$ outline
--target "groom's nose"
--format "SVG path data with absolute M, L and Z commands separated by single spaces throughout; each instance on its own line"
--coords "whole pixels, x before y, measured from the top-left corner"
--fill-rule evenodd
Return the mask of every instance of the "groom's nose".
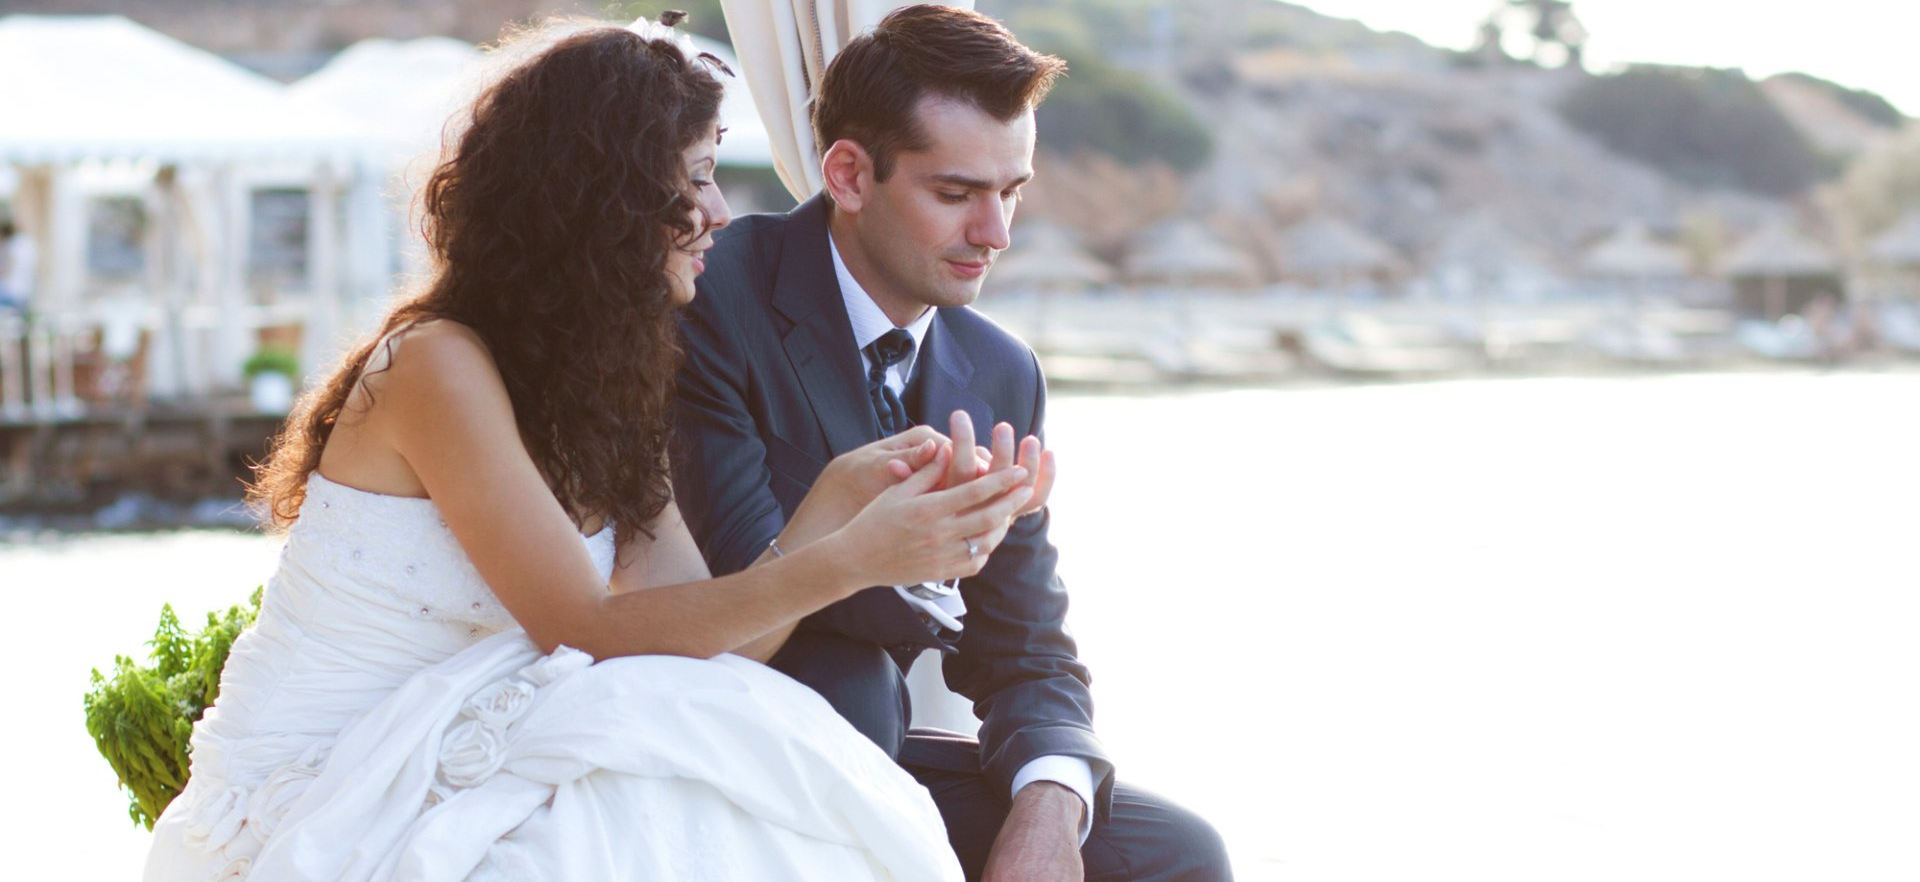
M 1009 228 L 1013 206 L 996 199 L 978 199 L 969 219 L 967 239 L 969 245 L 998 252 L 1007 249 L 1010 244 Z

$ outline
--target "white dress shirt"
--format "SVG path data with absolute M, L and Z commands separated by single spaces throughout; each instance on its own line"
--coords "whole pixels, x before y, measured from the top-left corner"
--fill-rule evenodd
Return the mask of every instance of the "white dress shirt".
M 837 246 L 829 235 L 831 257 L 857 346 L 861 349 L 863 376 L 873 368 L 865 352 L 866 347 L 896 326 L 847 269 Z M 1012 780 L 1013 794 L 1034 781 L 1050 781 L 1066 787 L 1076 793 L 1086 806 L 1080 830 L 1080 842 L 1084 844 L 1091 830 L 1094 781 L 1090 763 L 1078 757 L 1058 755 L 1036 757 L 1023 766 Z M 934 309 L 928 307 L 905 329 L 916 344 L 908 357 L 886 369 L 884 382 L 898 395 L 903 396 L 936 314 Z M 955 631 L 963 630 L 964 601 L 956 591 L 929 600 L 910 594 L 905 586 L 894 586 L 902 599 L 941 625 Z M 935 426 L 944 432 L 946 426 Z

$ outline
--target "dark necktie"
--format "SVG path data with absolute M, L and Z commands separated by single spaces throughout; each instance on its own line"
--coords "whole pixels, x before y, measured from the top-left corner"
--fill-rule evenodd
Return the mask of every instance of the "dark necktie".
M 870 362 L 868 374 L 868 393 L 883 435 L 889 436 L 906 430 L 910 425 L 904 406 L 899 397 L 885 382 L 888 368 L 907 359 L 914 349 L 914 341 L 910 333 L 903 329 L 894 328 L 861 350 Z

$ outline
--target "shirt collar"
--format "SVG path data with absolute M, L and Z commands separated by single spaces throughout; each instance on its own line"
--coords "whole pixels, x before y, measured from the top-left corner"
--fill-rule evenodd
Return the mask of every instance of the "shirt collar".
M 834 269 L 851 324 L 854 338 L 859 347 L 864 348 L 895 327 L 893 323 L 852 275 L 847 267 L 835 242 L 829 232 L 829 244 Z M 912 336 L 915 346 L 909 357 L 900 367 L 903 375 L 910 376 L 912 368 L 917 361 L 936 313 L 935 309 L 927 308 L 914 322 L 904 328 Z

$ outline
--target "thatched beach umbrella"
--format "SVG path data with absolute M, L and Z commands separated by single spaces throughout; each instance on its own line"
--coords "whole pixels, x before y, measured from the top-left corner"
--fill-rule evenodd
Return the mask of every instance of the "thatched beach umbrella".
M 1893 227 L 1873 239 L 1868 246 L 1868 270 L 1877 281 L 1882 295 L 1906 299 L 1920 299 L 1920 210 L 1909 214 Z
M 1343 288 L 1358 280 L 1384 281 L 1403 272 L 1406 264 L 1391 247 L 1345 221 L 1333 217 L 1318 216 L 1297 225 L 1286 232 L 1282 276 L 1287 279 L 1317 285 L 1330 285 Z
M 995 261 L 989 281 L 996 291 L 1027 291 L 1035 295 L 1031 341 L 1037 347 L 1044 348 L 1052 342 L 1048 301 L 1058 295 L 1081 292 L 1110 284 L 1115 276 L 1113 268 L 1084 251 L 1073 233 L 1061 226 L 1044 221 L 1023 221 L 1014 230 L 1011 248 Z
M 1543 294 L 1560 281 L 1549 257 L 1514 233 L 1491 213 L 1481 212 L 1470 216 L 1450 228 L 1444 237 L 1430 253 L 1427 274 L 1445 297 L 1479 302 L 1507 298 L 1527 299 Z
M 1226 244 L 1223 239 L 1198 222 L 1186 219 L 1177 219 L 1154 226 L 1136 237 L 1132 252 L 1125 261 L 1126 274 L 1135 281 L 1167 284 L 1183 288 L 1192 286 L 1249 287 L 1260 282 L 1260 272 L 1255 262 L 1246 255 Z
M 1772 319 L 1799 312 L 1823 293 L 1844 299 L 1845 289 L 1839 261 L 1826 247 L 1803 236 L 1784 223 L 1775 223 L 1764 227 L 1741 243 L 1726 260 L 1723 271 L 1735 287 L 1736 305 L 1745 313 Z
M 1875 238 L 1869 245 L 1869 257 L 1879 266 L 1895 269 L 1920 268 L 1920 210 L 1907 215 L 1896 225 Z
M 1110 283 L 1115 275 L 1113 269 L 1084 250 L 1071 232 L 1059 225 L 1042 221 L 1024 221 L 1015 228 L 1011 248 L 995 261 L 990 278 L 996 288 L 1041 291 L 1077 291 Z
M 1676 280 L 1687 277 L 1689 267 L 1687 257 L 1681 249 L 1655 239 L 1643 223 L 1632 221 L 1622 225 L 1609 236 L 1588 250 L 1582 264 L 1587 273 L 1602 278 L 1637 281 Z

